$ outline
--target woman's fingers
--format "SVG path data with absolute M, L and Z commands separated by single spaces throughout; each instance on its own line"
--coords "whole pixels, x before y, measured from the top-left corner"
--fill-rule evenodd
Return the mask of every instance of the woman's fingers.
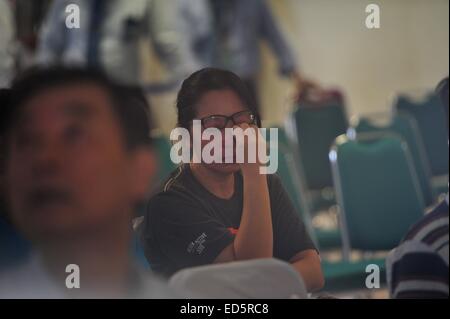
M 255 164 L 259 165 L 260 162 L 259 157 L 259 149 L 266 151 L 266 145 L 265 140 L 257 126 L 252 124 L 243 123 L 234 126 L 233 128 L 240 128 L 242 131 L 237 134 L 243 134 L 236 139 L 236 152 L 243 152 L 244 164 Z

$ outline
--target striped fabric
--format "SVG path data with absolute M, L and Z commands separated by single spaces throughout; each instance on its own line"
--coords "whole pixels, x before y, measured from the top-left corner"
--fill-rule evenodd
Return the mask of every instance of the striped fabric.
M 386 262 L 387 270 L 387 279 L 389 286 L 390 293 L 392 298 L 449 298 L 449 216 L 448 195 L 446 199 L 431 212 L 411 228 L 401 244 L 389 254 Z

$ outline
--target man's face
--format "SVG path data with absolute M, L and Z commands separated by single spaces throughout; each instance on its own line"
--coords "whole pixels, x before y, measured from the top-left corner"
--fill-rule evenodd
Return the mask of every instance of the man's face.
M 28 100 L 24 106 L 17 123 L 11 131 L 9 142 L 9 154 L 7 160 L 7 188 L 10 201 L 13 221 L 30 239 L 50 238 L 56 236 L 71 236 L 98 229 L 112 222 L 126 219 L 133 199 L 131 171 L 133 167 L 132 155 L 126 149 L 122 128 L 111 106 L 111 100 L 106 91 L 97 85 L 74 84 L 45 90 Z

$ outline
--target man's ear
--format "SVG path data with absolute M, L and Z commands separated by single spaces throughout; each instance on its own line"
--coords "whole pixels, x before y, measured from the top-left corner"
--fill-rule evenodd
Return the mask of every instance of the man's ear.
M 140 148 L 135 150 L 133 156 L 132 163 L 130 187 L 131 195 L 135 201 L 140 201 L 145 199 L 148 194 L 150 190 L 152 185 L 153 179 L 156 173 L 157 166 L 154 152 L 148 148 Z

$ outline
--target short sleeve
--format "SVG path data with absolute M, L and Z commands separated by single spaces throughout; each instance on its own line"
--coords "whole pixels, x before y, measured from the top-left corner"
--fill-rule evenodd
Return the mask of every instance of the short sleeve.
M 296 211 L 291 200 L 283 186 L 279 177 L 275 175 L 269 175 L 269 188 L 272 214 L 274 229 L 274 246 L 279 256 L 278 257 L 286 261 L 290 261 L 296 254 L 302 251 L 312 249 L 317 250 L 307 231 L 305 226 L 299 215 Z
M 176 270 L 189 267 L 211 264 L 222 251 L 226 247 L 233 242 L 234 237 L 225 226 L 222 222 L 209 215 L 207 208 L 191 199 L 167 194 L 161 194 L 149 202 L 145 223 L 144 240 L 144 247 L 146 250 L 156 246 L 158 253 L 165 255 L 161 259 L 168 263 L 168 265 L 163 265 L 163 268 Z M 146 255 L 151 257 L 154 253 L 146 251 Z M 151 245 L 145 242 L 151 240 Z
M 412 239 L 413 240 L 407 240 L 390 252 L 386 259 L 386 269 L 387 281 L 391 298 L 398 299 L 449 298 L 449 270 L 448 265 L 442 257 L 428 245 L 420 241 Z

